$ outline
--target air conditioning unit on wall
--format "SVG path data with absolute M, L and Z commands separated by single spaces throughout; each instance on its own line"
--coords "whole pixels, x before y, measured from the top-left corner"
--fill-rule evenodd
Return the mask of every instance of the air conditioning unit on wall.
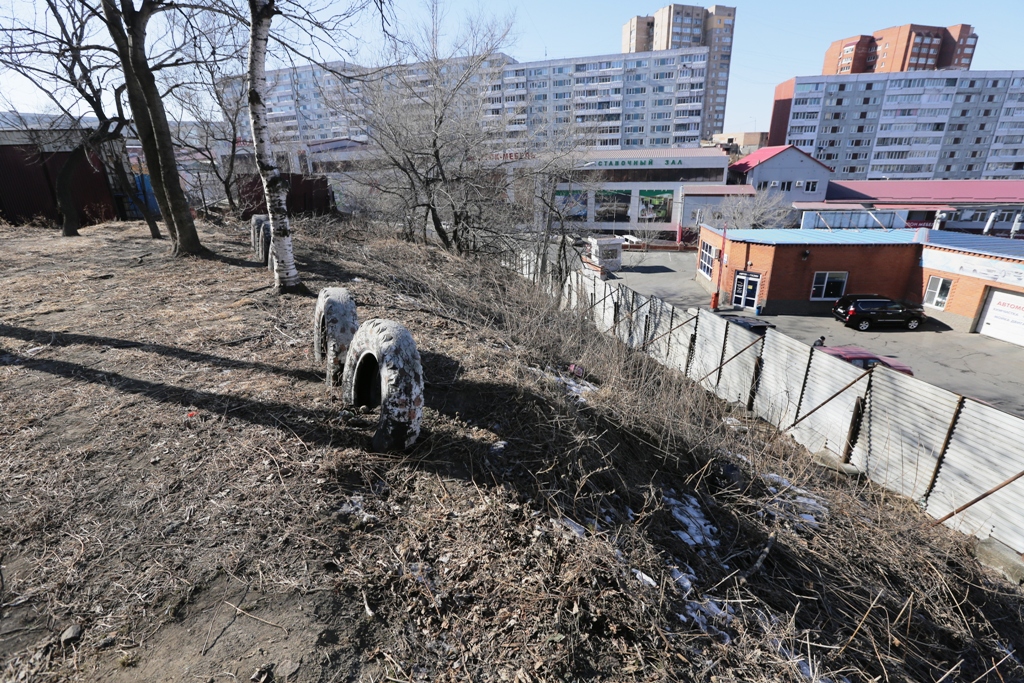
M 779 185 L 779 181 L 775 180 L 777 181 L 771 181 L 769 186 L 772 187 L 776 187 Z

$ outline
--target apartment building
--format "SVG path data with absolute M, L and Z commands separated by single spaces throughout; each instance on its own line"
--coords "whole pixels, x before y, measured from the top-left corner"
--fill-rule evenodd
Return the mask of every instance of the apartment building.
M 653 16 L 635 16 L 623 25 L 622 48 L 624 53 L 667 50 L 700 46 L 709 48 L 707 82 L 707 107 L 702 125 L 704 139 L 711 139 L 712 135 L 723 132 L 732 46 L 737 8 L 717 5 L 706 8 L 698 6 L 671 4 L 656 11 Z
M 822 75 L 870 73 L 883 73 L 946 69 L 969 69 L 975 51 L 978 38 L 969 24 L 962 24 L 946 27 L 909 24 L 879 30 L 870 35 L 859 35 L 834 41 L 826 51 Z
M 708 106 L 707 72 L 709 52 L 707 47 L 685 47 L 678 49 L 507 64 L 502 71 L 500 81 L 490 84 L 491 93 L 485 102 L 485 117 L 504 116 L 510 120 L 509 132 L 523 131 L 535 136 L 554 135 L 560 127 L 573 126 L 589 146 L 613 149 L 632 149 L 658 147 L 696 147 L 704 136 L 703 124 Z
M 518 62 L 506 55 L 495 55 L 478 78 L 482 121 L 500 124 L 510 139 L 527 136 L 540 140 L 570 130 L 584 145 L 607 150 L 640 150 L 650 148 L 698 147 L 704 135 L 709 49 L 705 47 L 685 47 L 651 52 Z M 360 80 L 339 76 L 336 72 L 358 74 L 360 66 L 335 64 L 326 69 L 312 65 L 268 72 L 269 97 L 268 116 L 273 137 L 283 150 L 288 150 L 291 167 L 304 171 L 314 161 L 309 152 L 327 158 L 338 140 L 364 142 L 368 139 L 360 109 L 366 109 Z M 415 78 L 421 69 L 414 64 L 403 67 Z M 230 81 L 225 88 L 240 87 Z
M 922 73 L 874 73 L 796 77 L 776 86 L 769 145 L 792 144 L 835 169 L 834 180 L 891 179 L 1024 179 L 1024 71 L 979 71 L 945 70 Z

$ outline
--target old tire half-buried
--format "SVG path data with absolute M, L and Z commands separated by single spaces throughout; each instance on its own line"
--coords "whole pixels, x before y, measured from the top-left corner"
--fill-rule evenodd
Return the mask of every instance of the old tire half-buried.
M 257 260 L 264 265 L 269 265 L 271 262 L 270 254 L 272 249 L 271 230 L 270 225 L 268 220 L 253 228 L 253 237 L 255 244 L 255 252 Z
M 269 225 L 269 215 L 252 215 L 250 222 L 250 232 L 251 248 L 254 253 L 259 253 L 258 243 L 258 239 L 262 239 L 262 230 L 264 225 Z
M 332 287 L 321 289 L 317 301 L 314 316 L 314 337 L 313 352 L 316 363 L 325 365 L 327 386 L 336 386 L 341 383 L 344 365 L 351 342 L 359 326 L 355 302 L 345 288 Z
M 403 450 L 413 445 L 419 435 L 424 405 L 422 368 L 418 350 L 410 332 L 398 322 L 381 319 L 371 319 L 360 326 L 353 339 L 346 358 L 342 382 L 342 398 L 345 403 L 356 406 L 380 407 L 380 419 L 372 443 L 375 452 Z

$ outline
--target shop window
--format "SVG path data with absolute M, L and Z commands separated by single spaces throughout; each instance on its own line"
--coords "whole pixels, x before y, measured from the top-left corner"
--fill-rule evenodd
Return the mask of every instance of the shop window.
M 843 296 L 848 276 L 848 272 L 815 272 L 810 300 L 836 300 Z
M 928 306 L 940 309 L 944 309 L 951 289 L 952 280 L 935 276 L 930 276 L 924 299 L 924 304 Z

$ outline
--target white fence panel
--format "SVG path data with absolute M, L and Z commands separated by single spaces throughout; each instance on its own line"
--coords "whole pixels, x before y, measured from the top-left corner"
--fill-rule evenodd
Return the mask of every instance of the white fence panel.
M 635 349 L 641 349 L 646 341 L 651 307 L 656 298 L 633 292 L 630 301 L 630 309 L 621 332 L 624 343 Z
M 848 451 L 850 430 L 858 398 L 863 398 L 868 388 L 868 378 L 864 377 L 834 398 L 829 399 L 851 382 L 865 374 L 865 370 L 820 351 L 813 350 L 802 397 L 796 419 L 808 416 L 791 430 L 793 438 L 812 453 L 828 450 L 837 458 L 843 458 Z
M 755 371 L 763 342 L 760 336 L 734 323 L 729 323 L 726 337 L 724 358 L 725 364 L 722 366 L 716 392 L 719 397 L 729 402 L 737 402 L 747 407 L 753 385 Z
M 873 481 L 916 500 L 923 500 L 935 471 L 948 432 L 960 399 L 958 395 L 882 366 L 876 366 L 873 370 L 863 418 L 851 461 Z
M 783 428 L 795 422 L 796 414 L 810 355 L 810 347 L 773 329 L 767 329 L 762 352 L 762 369 L 754 404 L 755 412 L 766 421 Z
M 718 380 L 719 373 L 717 369 L 721 362 L 728 321 L 710 311 L 701 309 L 698 316 L 695 342 L 693 346 L 693 357 L 689 362 L 688 376 L 701 384 L 706 390 L 713 391 Z
M 1007 480 L 1024 469 L 1024 419 L 1004 413 L 993 407 L 967 399 L 958 418 L 934 487 L 928 498 L 927 511 L 929 515 L 939 518 Z M 1024 554 L 1024 478 L 1017 480 L 947 521 L 946 525 L 984 539 L 990 535 L 1019 552 Z
M 660 299 L 652 297 L 649 307 L 646 324 L 647 335 L 644 341 L 644 348 L 649 355 L 660 362 L 665 363 L 670 343 L 668 334 L 676 324 L 682 322 L 686 318 L 675 320 L 675 308 Z
M 685 311 L 679 308 L 674 308 L 673 317 L 673 329 L 667 337 L 668 343 L 666 353 L 665 364 L 685 374 L 687 370 L 691 346 L 696 331 L 697 317 L 697 309 L 690 309 Z

